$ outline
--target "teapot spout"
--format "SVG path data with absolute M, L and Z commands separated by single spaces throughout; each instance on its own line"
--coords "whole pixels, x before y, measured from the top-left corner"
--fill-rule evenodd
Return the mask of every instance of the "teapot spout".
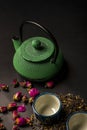
M 18 39 L 20 38 L 14 37 L 13 36 L 12 41 L 16 52 L 17 50 L 20 46 L 21 45 L 21 41 Z

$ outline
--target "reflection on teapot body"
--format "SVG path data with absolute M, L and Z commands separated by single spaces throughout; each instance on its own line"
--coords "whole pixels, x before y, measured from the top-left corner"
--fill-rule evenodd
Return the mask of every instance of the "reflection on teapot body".
M 45 81 L 51 78 L 57 74 L 60 70 L 63 64 L 63 56 L 61 50 L 60 50 L 55 38 L 54 37 L 51 32 L 50 32 L 44 27 L 35 22 L 31 21 L 24 21 L 20 28 L 20 39 L 16 38 L 14 38 L 12 39 L 16 52 L 13 59 L 13 63 L 14 67 L 19 74 L 24 77 L 34 81 Z M 22 41 L 23 30 L 24 24 L 32 24 L 37 26 L 46 33 L 48 34 L 50 39 L 43 37 L 32 37 L 24 41 Z

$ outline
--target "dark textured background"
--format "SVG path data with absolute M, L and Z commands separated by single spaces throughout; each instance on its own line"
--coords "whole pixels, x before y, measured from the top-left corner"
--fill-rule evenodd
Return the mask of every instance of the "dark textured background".
M 61 93 L 61 92 L 65 93 L 70 92 L 77 94 L 80 94 L 83 98 L 87 99 L 87 17 L 86 5 L 85 1 L 67 1 L 61 0 L 57 1 L 45 0 L 36 1 L 32 0 L 32 2 L 27 0 L 18 1 L 14 0 L 3 1 L 1 0 L 0 3 L 0 81 L 1 83 L 5 83 L 9 85 L 9 93 L 6 93 L 1 91 L 0 94 L 0 105 L 7 105 L 11 100 L 12 102 L 12 95 L 17 91 L 19 91 L 19 87 L 18 89 L 14 89 L 11 84 L 13 79 L 15 78 L 19 78 L 18 74 L 16 72 L 13 67 L 12 61 L 14 53 L 15 53 L 12 42 L 11 40 L 13 35 L 15 35 L 19 36 L 19 27 L 22 21 L 25 20 L 33 20 L 40 23 L 48 28 L 55 36 L 61 48 L 64 55 L 65 61 L 66 59 L 67 66 L 64 71 L 65 73 L 66 71 L 65 76 L 63 76 L 62 80 L 58 80 L 61 78 L 57 77 L 56 78 L 58 81 L 56 86 L 52 89 L 47 89 L 38 84 L 38 87 L 42 93 L 42 91 L 45 91 L 56 92 Z M 11 113 L 6 115 L 1 118 L 3 118 L 3 122 L 8 129 L 9 130 L 11 130 L 13 122 L 12 121 Z M 25 38 L 27 34 L 29 38 L 32 34 L 36 35 L 37 33 L 36 29 L 30 27 L 30 28 L 25 27 Z M 30 115 L 32 112 L 30 105 L 29 105 L 26 113 Z M 27 92 L 25 90 L 20 88 L 23 93 Z M 25 128 L 26 130 L 30 128 Z M 39 35 L 40 31 L 38 34 Z

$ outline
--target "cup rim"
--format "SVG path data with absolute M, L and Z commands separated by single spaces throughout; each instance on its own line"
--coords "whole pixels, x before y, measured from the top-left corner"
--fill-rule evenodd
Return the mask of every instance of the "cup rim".
M 34 112 L 35 113 L 39 116 L 44 117 L 52 117 L 59 113 L 60 113 L 60 112 L 62 108 L 62 104 L 59 98 L 56 94 L 48 92 L 44 92 L 42 93 L 37 96 L 36 97 L 34 100 L 33 105 L 32 103 L 32 107 Z M 60 104 L 59 108 L 55 113 L 51 115 L 46 115 L 48 116 L 44 115 L 43 115 L 39 113 L 38 113 L 35 107 L 35 103 L 40 96 L 45 95 L 47 94 L 55 96 L 58 100 L 59 100 Z
M 73 112 L 70 114 L 69 115 L 66 122 L 66 129 L 69 130 L 69 122 L 72 116 L 74 116 L 74 115 L 82 113 L 83 114 L 87 114 L 87 112 L 85 111 L 75 111 L 77 112 Z

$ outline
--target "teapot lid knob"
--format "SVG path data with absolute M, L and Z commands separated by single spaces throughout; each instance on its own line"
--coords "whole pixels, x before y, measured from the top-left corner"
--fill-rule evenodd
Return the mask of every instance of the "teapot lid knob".
M 31 24 L 35 25 L 45 32 L 47 35 L 48 33 L 48 35 L 52 42 L 53 43 L 55 44 L 55 48 L 54 53 L 51 59 L 51 63 L 55 63 L 58 55 L 59 49 L 59 47 L 55 38 L 51 32 L 43 26 L 35 22 L 31 21 L 25 21 L 21 24 L 20 29 L 20 40 L 23 41 L 23 28 L 25 24 Z M 46 47 L 42 46 L 45 44 L 43 42 L 38 44 L 41 44 L 38 46 L 40 46 L 38 50 L 41 50 Z M 38 48 L 37 46 L 35 49 Z M 33 45 L 36 46 L 38 45 Z M 36 43 L 35 42 L 35 44 L 36 44 Z M 32 47 L 33 47 L 33 46 L 32 45 Z
M 34 40 L 32 41 L 32 45 L 35 49 L 39 50 L 43 49 L 43 46 L 40 40 Z

